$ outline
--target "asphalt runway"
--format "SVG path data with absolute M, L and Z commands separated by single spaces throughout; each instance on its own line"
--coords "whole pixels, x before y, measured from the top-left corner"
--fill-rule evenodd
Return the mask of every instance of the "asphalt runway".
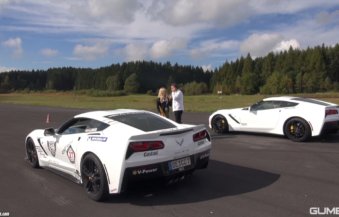
M 88 199 L 82 187 L 56 174 L 44 169 L 32 169 L 25 160 L 24 140 L 26 135 L 32 130 L 36 128 L 58 127 L 63 121 L 85 110 L 40 107 L 0 104 L 0 136 L 1 140 L 0 163 L 1 172 L 0 185 L 0 215 L 32 217 L 46 216 L 53 217 L 79 216 L 83 217 L 96 216 L 104 217 L 109 216 L 123 217 L 128 216 L 148 217 L 152 216 L 161 217 L 197 217 L 218 216 L 245 217 L 249 216 L 260 217 L 310 216 L 310 207 L 316 207 L 320 211 L 326 209 L 339 207 L 339 134 L 332 135 L 325 138 L 316 138 L 307 143 L 296 143 L 279 136 L 273 136 L 235 133 L 223 136 L 213 135 L 213 148 L 209 167 L 205 170 L 196 171 L 193 176 L 178 184 L 166 187 L 152 183 L 148 186 L 138 186 L 120 195 L 110 197 L 108 201 L 99 203 Z M 184 112 L 183 117 L 184 123 L 207 124 L 208 113 L 192 113 Z M 50 114 L 50 124 L 46 123 L 46 115 Z

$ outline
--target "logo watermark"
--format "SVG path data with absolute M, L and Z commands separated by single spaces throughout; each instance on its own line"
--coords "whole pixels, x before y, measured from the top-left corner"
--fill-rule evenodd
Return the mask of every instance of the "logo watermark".
M 339 216 L 339 207 L 311 207 L 309 210 L 309 214 L 312 215 L 326 216 L 327 215 L 332 216 L 330 215 L 335 216 L 337 216 L 335 215 Z
M 1 212 L 0 210 L 0 215 L 1 217 L 6 216 L 10 216 L 10 212 Z

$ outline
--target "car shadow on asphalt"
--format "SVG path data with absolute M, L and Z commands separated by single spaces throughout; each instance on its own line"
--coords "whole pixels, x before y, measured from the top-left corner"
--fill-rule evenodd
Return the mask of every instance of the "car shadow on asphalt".
M 208 168 L 204 170 L 198 170 L 191 176 L 178 183 L 170 185 L 165 185 L 160 182 L 152 182 L 144 183 L 127 190 L 126 192 L 116 196 L 112 196 L 105 202 L 110 203 L 129 203 L 142 206 L 158 205 L 181 204 L 211 200 L 218 198 L 242 194 L 259 190 L 267 187 L 271 185 L 279 179 L 281 175 L 251 168 L 234 165 L 214 160 L 210 160 Z
M 292 143 L 294 142 L 290 140 L 286 137 L 281 135 L 277 135 L 264 133 L 241 132 L 230 132 L 226 134 L 219 134 L 211 133 L 211 136 L 213 140 L 220 140 L 230 138 L 234 138 L 244 136 L 244 135 L 265 138 L 275 138 L 288 141 Z M 335 133 L 333 134 L 324 134 L 320 136 L 310 138 L 310 139 L 305 142 L 299 142 L 299 144 L 306 143 L 320 143 L 318 142 L 325 143 L 334 143 L 339 144 L 339 133 Z
M 337 134 L 325 134 L 318 137 L 315 137 L 310 140 L 310 142 L 315 142 L 328 143 L 332 143 L 339 144 L 339 133 L 335 133 Z

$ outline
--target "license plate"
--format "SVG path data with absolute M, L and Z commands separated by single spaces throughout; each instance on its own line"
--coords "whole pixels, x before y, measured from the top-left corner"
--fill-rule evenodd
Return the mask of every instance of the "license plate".
M 174 170 L 179 168 L 183 168 L 183 167 L 191 165 L 191 162 L 190 157 L 185 157 L 187 158 L 184 158 L 172 161 L 169 164 L 169 168 L 170 170 Z

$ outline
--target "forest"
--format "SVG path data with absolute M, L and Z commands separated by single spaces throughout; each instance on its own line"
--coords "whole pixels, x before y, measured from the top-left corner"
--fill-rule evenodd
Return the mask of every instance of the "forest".
M 173 82 L 177 83 L 187 95 L 194 95 L 210 93 L 237 94 L 283 94 L 339 91 L 339 43 L 334 46 L 328 47 L 324 45 L 302 50 L 291 48 L 287 51 L 276 53 L 271 52 L 267 56 L 254 58 L 249 54 L 234 61 L 227 61 L 220 67 L 212 71 L 205 72 L 201 67 L 173 64 L 169 62 L 163 63 L 158 63 L 151 61 L 139 61 L 115 64 L 108 66 L 94 69 L 90 68 L 78 68 L 70 67 L 52 68 L 44 70 L 0 72 L 0 93 L 6 93 L 18 91 L 44 91 L 48 90 L 61 91 L 82 91 L 89 90 L 102 91 L 108 94 L 148 93 L 153 94 L 162 86 L 168 87 Z

